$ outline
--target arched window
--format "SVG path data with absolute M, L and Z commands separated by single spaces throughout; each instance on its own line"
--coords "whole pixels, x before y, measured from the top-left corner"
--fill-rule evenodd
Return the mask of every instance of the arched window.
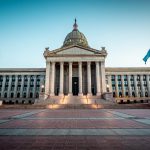
M 124 93 L 127 95 L 125 96 L 128 96 L 128 92 Z
M 31 91 L 30 96 L 30 98 L 33 98 L 33 93 Z
M 148 97 L 148 92 L 145 92 L 145 97 Z
M 116 95 L 114 91 L 113 93 L 113 97 L 116 97 Z
M 36 98 L 40 97 L 39 96 L 39 93 L 36 93 Z
M 4 96 L 4 98 L 7 98 L 7 93 L 5 93 Z
M 133 92 L 132 91 L 132 96 L 135 97 L 135 93 Z
M 119 92 L 119 97 L 122 97 L 122 92 Z
M 17 93 L 17 98 L 21 97 L 20 96 L 20 93 Z
M 14 96 L 14 93 L 11 93 L 11 98 L 15 97 Z

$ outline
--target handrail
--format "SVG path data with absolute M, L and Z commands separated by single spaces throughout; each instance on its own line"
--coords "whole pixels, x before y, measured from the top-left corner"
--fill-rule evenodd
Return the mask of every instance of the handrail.
M 99 105 L 100 104 L 98 104 L 96 100 L 95 99 L 95 103 L 97 110 Z
M 64 103 L 65 96 L 63 96 L 62 103 Z

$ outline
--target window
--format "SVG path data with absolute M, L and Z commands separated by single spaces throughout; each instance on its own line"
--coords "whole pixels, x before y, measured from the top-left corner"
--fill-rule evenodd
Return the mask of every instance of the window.
M 19 74 L 18 79 L 18 81 L 21 81 L 21 76 Z
M 112 87 L 113 91 L 115 91 L 115 87 L 114 86 Z
M 23 91 L 26 91 L 27 89 L 27 87 L 23 87 Z
M 36 91 L 39 91 L 40 88 L 38 87 L 36 87 Z
M 7 98 L 7 93 L 5 93 L 4 96 L 4 98 Z
M 12 81 L 15 81 L 15 76 L 13 74 L 12 79 Z
M 143 81 L 147 80 L 146 79 L 146 75 L 143 75 Z
M 122 87 L 121 86 L 117 87 L 120 89 L 118 90 L 122 90 Z
M 118 80 L 121 80 L 121 75 L 118 75 Z
M 6 81 L 9 81 L 9 76 L 6 76 Z
M 0 76 L 0 81 L 4 80 L 3 79 L 3 76 L 1 74 Z
M 121 81 L 118 81 L 118 85 L 121 85 Z
M 129 83 L 126 81 L 124 81 L 124 85 L 127 85 Z
M 27 80 L 27 76 L 25 74 L 24 79 L 26 82 Z
M 124 75 L 124 80 L 127 80 L 127 75 Z
M 17 88 L 17 91 L 20 91 L 21 87 L 19 85 Z
M 23 96 L 23 98 L 26 98 L 26 93 L 24 93 Z
M 115 75 L 112 75 L 111 78 L 113 80 L 115 80 Z
M 11 91 L 15 90 L 14 89 L 13 85 L 11 88 Z

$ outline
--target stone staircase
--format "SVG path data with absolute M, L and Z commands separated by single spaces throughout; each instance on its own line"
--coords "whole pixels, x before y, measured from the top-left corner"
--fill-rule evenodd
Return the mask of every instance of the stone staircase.
M 103 109 L 103 105 L 112 104 L 112 102 L 107 101 L 103 99 L 99 96 L 51 96 L 51 97 L 44 100 L 45 99 L 37 99 L 39 100 L 35 101 L 35 104 L 33 105 L 40 106 L 46 106 L 50 108 L 98 108 L 102 107 Z

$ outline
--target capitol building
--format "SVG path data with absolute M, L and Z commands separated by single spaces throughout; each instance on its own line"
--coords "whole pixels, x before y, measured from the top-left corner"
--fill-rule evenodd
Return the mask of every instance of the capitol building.
M 0 69 L 0 100 L 4 103 L 12 103 L 16 104 L 21 103 L 33 103 L 36 101 L 50 101 L 55 99 L 59 103 L 63 98 L 63 100 L 67 99 L 69 104 L 69 99 L 72 99 L 72 103 L 75 103 L 76 99 L 85 99 L 98 100 L 104 99 L 110 101 L 121 103 L 140 102 L 144 102 L 150 98 L 150 67 L 111 68 L 105 66 L 105 59 L 107 59 L 107 51 L 104 46 L 99 50 L 90 47 L 86 38 L 83 33 L 79 32 L 78 26 L 75 19 L 72 32 L 68 33 L 65 39 L 63 44 L 60 48 L 53 50 L 46 48 L 43 54 L 46 61 L 46 68 L 6 68 Z

